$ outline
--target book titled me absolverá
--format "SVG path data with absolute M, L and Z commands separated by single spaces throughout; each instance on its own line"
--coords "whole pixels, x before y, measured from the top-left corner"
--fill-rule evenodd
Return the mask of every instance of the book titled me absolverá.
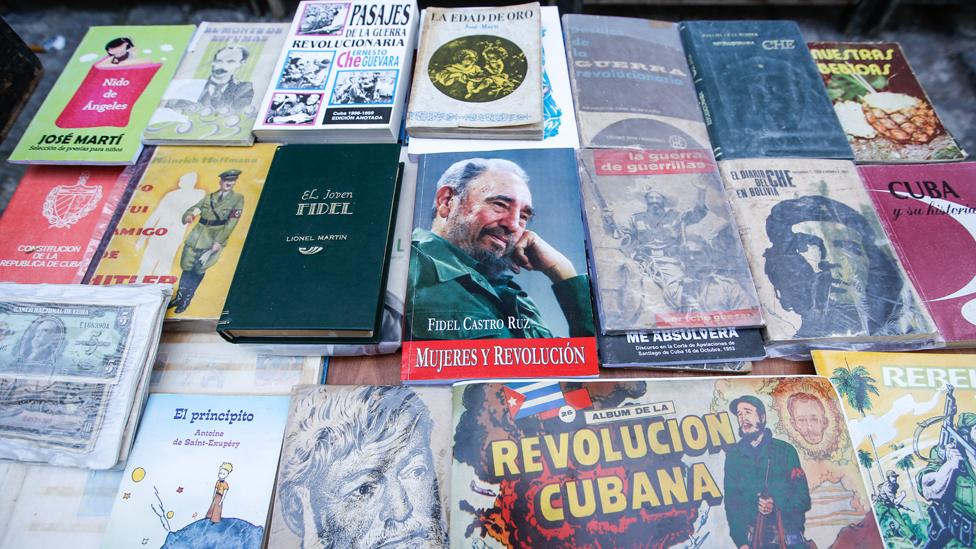
M 199 27 L 173 79 L 167 88 L 143 135 L 143 142 L 147 144 L 198 144 L 247 146 L 253 143 L 252 128 L 276 60 L 287 35 L 289 25 L 285 23 L 216 23 L 202 22 Z
M 158 394 L 150 396 L 112 508 L 102 548 L 159 547 L 235 547 L 241 549 L 259 549 L 262 545 L 272 497 L 276 469 L 288 408 L 288 396 L 233 396 Z
M 680 23 L 680 31 L 716 159 L 771 157 L 853 158 L 853 154 L 830 102 L 798 26 L 793 21 L 692 21 Z
M 133 26 L 91 27 L 69 60 L 63 71 L 10 157 L 12 163 L 50 163 L 123 165 L 134 164 L 142 148 L 141 134 L 168 83 L 172 77 L 194 30 L 192 25 L 177 26 Z
M 976 311 L 974 273 L 976 262 L 976 163 L 966 162 L 940 165 L 927 164 L 888 166 L 860 166 L 859 171 L 884 227 L 909 276 L 948 345 L 971 346 L 976 342 Z
M 570 148 L 424 155 L 419 167 L 406 306 L 401 378 L 405 382 L 449 382 L 460 379 L 480 378 L 596 375 L 598 367 L 574 152 Z
M 873 163 L 926 162 L 962 160 L 967 155 L 949 133 L 934 110 L 934 106 L 914 74 L 898 43 L 810 42 L 809 48 L 823 79 L 841 124 L 849 139 L 857 162 Z
M 890 246 L 852 161 L 801 159 L 744 159 L 719 162 L 745 250 L 750 262 L 766 321 L 767 347 L 770 356 L 805 357 L 811 348 L 853 350 L 888 350 L 921 348 L 936 345 L 940 336 Z
M 582 147 L 627 147 L 654 149 L 710 148 L 708 136 L 676 24 L 672 23 L 628 18 L 567 14 L 563 18 L 574 100 L 576 105 Z
M 405 127 L 411 136 L 430 137 L 463 137 L 469 135 L 482 139 L 542 139 L 544 131 L 540 5 L 533 3 L 501 7 L 448 9 L 431 7 L 426 10 Z
M 300 3 L 262 102 L 254 132 L 259 140 L 289 143 L 392 143 L 398 140 L 420 14 L 414 0 L 357 0 L 353 1 L 305 1 Z
M 263 195 L 254 217 L 216 330 L 231 342 L 281 342 L 286 340 L 329 343 L 377 343 L 384 297 L 400 177 L 399 146 L 391 145 L 291 145 L 278 148 L 264 187 L 275 191 Z

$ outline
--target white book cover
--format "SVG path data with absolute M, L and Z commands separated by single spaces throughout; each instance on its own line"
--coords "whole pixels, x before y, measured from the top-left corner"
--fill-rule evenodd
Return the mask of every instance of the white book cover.
M 222 396 L 157 394 L 150 397 L 116 497 L 102 548 L 163 547 L 227 547 L 259 549 L 263 542 L 289 403 L 287 396 Z
M 255 131 L 347 130 L 352 131 L 390 128 L 392 140 L 397 138 L 407 86 L 410 82 L 410 72 L 420 14 L 414 0 L 375 0 L 354 2 L 332 1 L 304 1 L 299 4 L 288 38 L 278 60 L 260 110 Z
M 494 140 L 472 139 L 409 138 L 408 153 L 412 161 L 416 162 L 420 154 L 539 148 L 579 148 L 579 138 L 564 46 L 558 8 L 554 6 L 541 6 L 541 17 L 543 61 L 543 105 L 544 127 L 543 140 Z

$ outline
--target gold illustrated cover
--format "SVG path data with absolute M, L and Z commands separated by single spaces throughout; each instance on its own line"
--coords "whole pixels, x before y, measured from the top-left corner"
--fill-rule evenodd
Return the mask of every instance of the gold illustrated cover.
M 502 138 L 494 132 L 502 131 L 541 139 L 543 115 L 541 29 L 539 3 L 533 3 L 505 7 L 444 9 L 431 7 L 427 9 L 423 24 L 407 119 L 407 128 L 411 135 L 451 137 L 463 133 L 478 132 L 479 138 Z
M 166 320 L 198 321 L 213 327 L 218 319 L 270 166 L 278 144 L 264 143 L 245 148 L 207 147 L 158 147 L 121 218 L 90 282 L 102 285 L 148 283 L 172 284 L 175 291 L 166 314 Z

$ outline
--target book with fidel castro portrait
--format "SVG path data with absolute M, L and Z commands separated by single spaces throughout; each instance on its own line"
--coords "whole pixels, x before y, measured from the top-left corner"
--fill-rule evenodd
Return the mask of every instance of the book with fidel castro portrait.
M 388 261 L 401 174 L 398 144 L 376 144 L 368 145 L 289 145 L 278 148 L 266 180 L 266 192 L 257 208 L 216 330 L 231 342 L 277 342 L 292 341 L 333 343 L 376 342 L 380 336 L 379 326 L 388 269 Z

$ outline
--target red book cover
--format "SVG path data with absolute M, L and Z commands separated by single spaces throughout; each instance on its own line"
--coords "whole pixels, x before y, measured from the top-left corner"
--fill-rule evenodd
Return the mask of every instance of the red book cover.
M 0 281 L 23 283 L 81 283 L 104 235 L 111 230 L 115 213 L 123 199 L 132 178 L 132 169 L 123 167 L 41 166 L 29 166 L 0 221 Z
M 405 328 L 401 370 L 403 383 L 446 383 L 460 380 L 494 378 L 585 377 L 598 375 L 598 362 L 575 157 L 572 149 L 547 149 L 425 155 L 420 161 L 405 309 Z
M 946 341 L 949 345 L 976 341 L 976 162 L 965 163 L 871 166 L 860 166 L 859 170 L 887 233 L 903 265 Z

